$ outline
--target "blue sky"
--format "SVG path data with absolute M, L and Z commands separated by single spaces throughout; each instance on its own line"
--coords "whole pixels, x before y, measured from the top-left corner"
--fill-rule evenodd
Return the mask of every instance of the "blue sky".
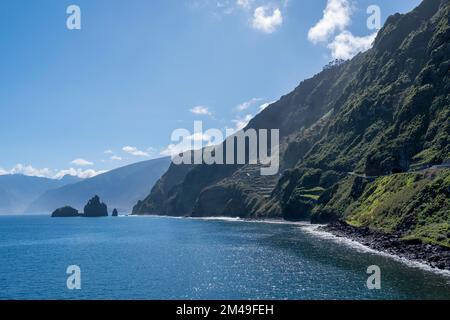
M 240 127 L 266 103 L 276 100 L 296 87 L 300 81 L 317 73 L 334 57 L 346 57 L 356 50 L 365 47 L 375 31 L 367 28 L 367 9 L 371 4 L 380 6 L 382 22 L 394 12 L 407 12 L 419 4 L 420 0 L 316 0 L 312 1 L 288 0 L 60 0 L 9 0 L 0 2 L 0 174 L 17 173 L 54 177 L 66 173 L 88 176 L 127 164 L 161 156 L 169 145 L 172 131 L 178 128 L 193 129 L 193 120 L 203 120 L 205 128 Z M 67 30 L 66 25 L 66 8 L 73 3 L 81 8 L 81 30 Z

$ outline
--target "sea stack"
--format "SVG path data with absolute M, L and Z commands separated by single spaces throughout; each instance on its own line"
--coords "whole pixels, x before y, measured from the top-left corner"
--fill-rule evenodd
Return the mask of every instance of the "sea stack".
M 112 217 L 118 217 L 118 212 L 116 208 L 115 208 L 112 213 Z
M 101 202 L 99 196 L 96 195 L 95 197 L 88 201 L 88 202 L 84 208 L 84 217 L 107 217 L 108 215 L 107 205 Z

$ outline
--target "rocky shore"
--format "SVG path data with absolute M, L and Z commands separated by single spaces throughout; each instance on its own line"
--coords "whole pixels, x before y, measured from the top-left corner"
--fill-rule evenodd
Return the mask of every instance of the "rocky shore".
M 450 271 L 450 248 L 436 245 L 426 244 L 416 240 L 412 241 L 408 241 L 402 240 L 400 235 L 393 234 L 389 235 L 371 230 L 368 228 L 357 228 L 349 225 L 343 222 L 336 222 L 322 228 L 322 230 L 329 232 L 338 237 L 345 237 L 358 242 L 372 249 L 401 257 L 406 259 L 423 263 L 437 269 Z

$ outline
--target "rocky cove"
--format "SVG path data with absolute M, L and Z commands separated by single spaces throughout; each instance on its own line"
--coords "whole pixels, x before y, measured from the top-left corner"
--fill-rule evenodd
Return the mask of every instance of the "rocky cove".
M 450 271 L 450 248 L 437 245 L 423 243 L 417 240 L 405 240 L 398 234 L 385 234 L 380 232 L 374 231 L 369 228 L 360 228 L 354 227 L 342 221 L 338 221 L 328 225 L 320 227 L 320 230 L 331 233 L 337 237 L 344 237 L 359 243 L 371 249 L 392 255 L 412 261 L 422 263 L 427 265 L 434 269 Z

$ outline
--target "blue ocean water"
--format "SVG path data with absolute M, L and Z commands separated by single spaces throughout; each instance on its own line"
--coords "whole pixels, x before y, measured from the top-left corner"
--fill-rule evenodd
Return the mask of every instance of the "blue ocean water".
M 365 252 L 306 231 L 299 225 L 258 223 L 235 221 L 179 219 L 144 217 L 130 217 L 95 219 L 53 219 L 42 216 L 0 216 L 0 299 L 450 299 L 450 277 L 407 265 L 388 257 L 369 252 Z M 373 291 L 366 289 L 367 269 L 371 265 L 380 266 L 382 273 L 382 289 Z M 66 270 L 69 265 L 78 265 L 81 269 L 81 290 L 68 290 L 66 284 L 67 277 Z

